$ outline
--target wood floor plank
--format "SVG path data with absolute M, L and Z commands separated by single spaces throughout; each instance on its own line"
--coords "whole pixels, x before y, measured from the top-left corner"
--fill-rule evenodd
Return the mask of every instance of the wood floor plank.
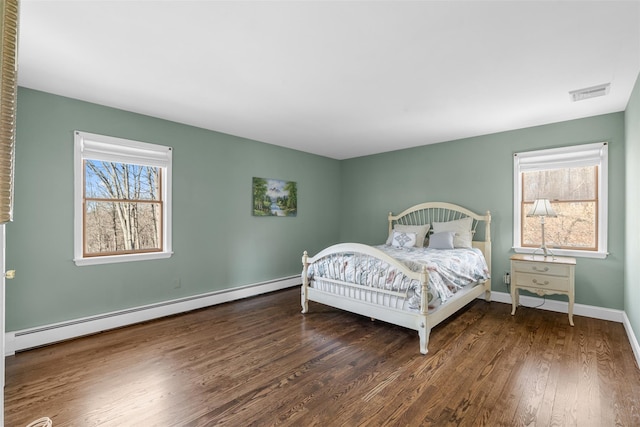
M 443 425 L 468 426 L 529 426 L 640 425 L 640 374 L 622 324 L 575 316 L 576 327 L 569 327 L 565 314 L 520 307 L 515 317 L 510 315 L 511 305 L 477 300 L 432 330 L 428 355 L 418 354 L 418 333 L 314 303 L 306 315 L 300 313 L 298 287 L 27 351 L 7 358 L 5 400 L 6 426 L 23 426 L 42 416 L 52 417 L 55 426 L 208 426 L 215 425 L 350 426 Z

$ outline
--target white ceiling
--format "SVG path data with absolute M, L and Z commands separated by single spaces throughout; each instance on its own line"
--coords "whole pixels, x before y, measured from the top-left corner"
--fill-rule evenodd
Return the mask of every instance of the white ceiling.
M 174 1 L 22 0 L 19 53 L 19 85 L 31 88 L 334 158 L 342 159 L 624 110 L 640 70 L 640 1 Z M 610 95 L 571 103 L 569 91 L 611 82 Z

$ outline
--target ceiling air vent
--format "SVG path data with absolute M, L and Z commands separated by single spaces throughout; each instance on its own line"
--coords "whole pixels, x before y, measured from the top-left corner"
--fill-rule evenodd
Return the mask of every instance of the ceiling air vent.
M 610 83 L 608 83 L 599 85 L 569 92 L 569 93 L 573 102 L 578 101 L 596 97 L 607 95 L 609 92 L 610 87 Z

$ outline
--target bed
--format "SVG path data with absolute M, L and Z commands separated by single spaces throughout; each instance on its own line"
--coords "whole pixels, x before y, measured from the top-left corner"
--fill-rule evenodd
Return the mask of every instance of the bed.
M 491 263 L 490 212 L 480 215 L 458 205 L 442 202 L 426 202 L 409 208 L 397 215 L 388 214 L 388 239 L 384 244 L 373 246 L 356 243 L 344 243 L 333 245 L 312 256 L 305 251 L 302 257 L 303 265 L 301 295 L 302 313 L 309 313 L 308 301 L 312 301 L 418 331 L 421 353 L 426 355 L 431 329 L 481 295 L 490 302 L 490 269 Z

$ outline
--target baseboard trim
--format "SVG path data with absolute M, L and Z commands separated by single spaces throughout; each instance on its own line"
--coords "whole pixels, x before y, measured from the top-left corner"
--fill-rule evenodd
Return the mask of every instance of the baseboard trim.
M 17 352 L 108 330 L 210 306 L 254 296 L 299 285 L 302 283 L 299 275 L 213 292 L 117 311 L 22 330 L 7 332 L 5 336 L 5 356 L 13 355 Z
M 167 301 L 103 314 L 27 329 L 7 332 L 5 336 L 5 356 L 14 355 L 16 351 L 21 351 L 129 325 L 206 307 L 245 298 L 300 285 L 300 276 L 292 276 L 270 281 Z M 574 304 L 574 314 L 576 315 L 623 323 L 637 363 L 640 368 L 640 347 L 625 311 L 578 304 Z M 550 311 L 568 313 L 568 302 L 547 299 L 541 306 L 542 298 L 520 295 L 520 304 Z M 511 304 L 511 297 L 509 293 L 492 291 L 491 295 L 492 301 Z
M 637 340 L 630 322 L 625 311 L 623 314 L 624 319 L 623 323 L 629 339 L 632 348 L 635 356 L 637 366 L 640 370 L 640 345 Z
M 625 311 L 578 304 L 574 304 L 574 314 L 582 316 L 621 323 L 623 324 L 630 344 L 634 354 L 637 366 L 640 368 L 640 346 L 627 315 Z M 555 300 L 547 300 L 542 304 L 543 298 L 520 295 L 520 304 L 526 306 L 534 307 L 546 310 L 564 313 L 568 313 L 568 302 L 564 302 Z M 512 304 L 510 293 L 498 292 L 492 291 L 491 296 L 492 301 L 500 302 Z
M 623 323 L 624 311 L 580 304 L 574 304 L 574 315 L 576 315 Z M 534 307 L 545 310 L 563 313 L 568 313 L 568 302 L 548 299 L 524 295 L 520 295 L 520 305 L 525 306 Z M 492 301 L 506 303 L 511 305 L 512 301 L 509 293 L 492 291 L 491 296 Z

